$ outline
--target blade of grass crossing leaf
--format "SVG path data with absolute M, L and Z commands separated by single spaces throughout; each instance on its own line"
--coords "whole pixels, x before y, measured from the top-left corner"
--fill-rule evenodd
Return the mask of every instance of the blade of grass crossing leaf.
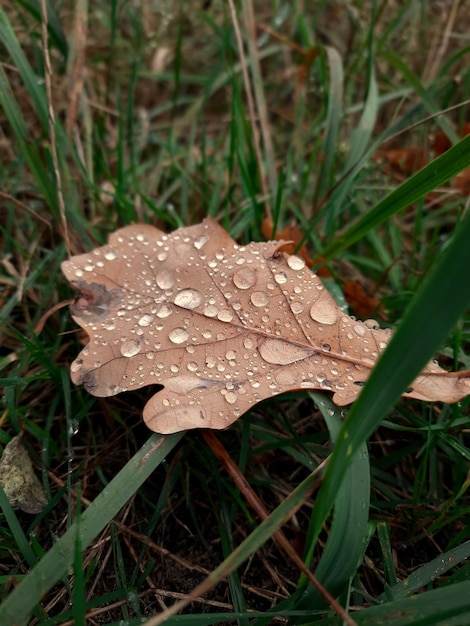
M 438 158 L 434 160 L 414 175 L 380 202 L 368 213 L 362 217 L 343 233 L 337 234 L 332 242 L 319 252 L 319 256 L 331 258 L 337 255 L 363 237 L 371 230 L 398 212 L 424 196 L 456 175 L 470 165 L 470 135 L 463 139 Z
M 129 498 L 135 493 L 150 474 L 174 448 L 184 433 L 179 433 L 166 437 L 152 436 L 106 487 L 82 515 L 79 526 L 75 522 L 29 574 L 0 605 L 0 624 L 19 625 L 26 624 L 31 613 L 46 592 L 64 575 L 74 562 L 77 533 L 84 550 L 119 511 Z
M 349 466 L 346 477 L 336 495 L 334 506 L 334 512 L 325 547 L 314 574 L 335 598 L 346 591 L 362 559 L 366 545 L 365 541 L 368 523 L 370 498 L 370 472 L 367 445 L 363 443 Z M 334 405 L 329 398 L 319 393 L 309 394 L 315 401 L 326 421 L 333 444 L 339 435 L 343 421 L 340 409 Z M 324 598 L 310 585 L 295 608 L 299 609 L 317 609 L 325 606 Z
M 374 430 L 379 425 L 390 409 L 442 344 L 460 316 L 470 306 L 470 281 L 462 280 L 462 268 L 470 267 L 470 214 L 461 223 L 447 249 L 424 282 L 407 310 L 401 323 L 368 379 L 358 399 L 353 406 L 341 430 L 326 472 L 324 481 L 318 495 L 308 534 L 307 545 L 313 545 L 331 508 L 352 458 Z

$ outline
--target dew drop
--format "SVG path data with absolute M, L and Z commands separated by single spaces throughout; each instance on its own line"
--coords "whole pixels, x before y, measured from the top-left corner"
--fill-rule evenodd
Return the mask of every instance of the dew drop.
M 82 363 L 83 363 L 81 359 L 76 359 L 78 360 L 73 361 L 70 367 L 71 372 L 75 372 L 79 371 L 82 367 Z
M 325 291 L 320 297 L 318 301 L 313 304 L 310 310 L 310 317 L 315 321 L 323 324 L 332 325 L 338 320 L 338 309 L 336 303 L 331 298 L 327 292 Z
M 354 332 L 358 335 L 362 337 L 366 334 L 366 330 L 363 324 L 356 324 L 353 328 Z
M 192 372 L 197 371 L 198 367 L 197 363 L 193 361 L 192 361 L 187 364 L 187 369 Z
M 73 418 L 70 421 L 68 429 L 69 436 L 72 436 L 77 434 L 79 430 L 79 423 L 77 419 Z
M 171 289 L 174 284 L 174 277 L 172 273 L 168 269 L 164 269 L 157 273 L 155 280 L 157 285 L 160 289 Z
M 223 309 L 218 312 L 218 313 L 217 317 L 220 321 L 230 323 L 233 319 L 233 315 L 231 311 L 227 309 Z
M 204 311 L 204 315 L 208 317 L 216 317 L 218 314 L 218 308 L 214 305 L 209 305 L 205 307 Z
M 176 344 L 180 344 L 184 342 L 189 338 L 189 334 L 184 328 L 178 327 L 169 332 L 169 340 Z
M 237 395 L 236 393 L 232 391 L 228 391 L 225 395 L 225 399 L 229 404 L 233 404 L 235 403 L 237 399 Z
M 289 267 L 293 270 L 297 271 L 302 270 L 305 266 L 305 262 L 302 258 L 295 255 L 292 255 L 287 258 L 287 263 Z
M 244 346 L 247 350 L 252 350 L 254 347 L 254 343 L 252 339 L 248 337 L 246 337 L 243 342 Z
M 193 242 L 195 243 L 193 244 L 196 249 L 199 250 L 206 244 L 209 239 L 210 238 L 206 235 L 203 235 Z
M 304 360 L 315 354 L 314 349 L 306 348 L 277 339 L 266 339 L 260 346 L 258 350 L 260 355 L 264 360 L 266 362 L 272 364 L 285 365 Z
M 183 308 L 188 309 L 195 309 L 201 304 L 202 300 L 202 296 L 200 292 L 194 289 L 184 289 L 177 293 L 174 299 L 174 304 Z
M 300 302 L 292 302 L 290 306 L 293 313 L 296 314 L 300 314 L 304 309 L 304 305 Z
M 266 293 L 261 291 L 256 291 L 251 294 L 250 299 L 252 304 L 257 307 L 262 307 L 267 305 L 268 301 L 268 297 Z
M 105 259 L 110 261 L 116 259 L 116 255 L 114 251 L 110 250 L 108 250 L 104 253 L 104 257 Z
M 247 267 L 243 267 L 235 272 L 233 276 L 233 281 L 236 287 L 240 289 L 248 289 L 252 287 L 256 284 L 257 280 L 256 274 L 252 269 Z
M 120 351 L 123 357 L 132 357 L 139 353 L 142 347 L 140 342 L 136 340 L 130 340 L 123 342 L 120 348 Z
M 217 361 L 216 361 L 215 357 L 211 356 L 207 356 L 206 359 L 206 367 L 210 369 L 214 368 L 216 364 Z
M 287 281 L 287 277 L 285 273 L 284 272 L 280 272 L 274 275 L 275 281 L 279 284 L 285 284 Z
M 162 304 L 158 309 L 156 312 L 157 317 L 161 319 L 163 319 L 170 316 L 172 312 L 172 310 L 168 305 L 164 304 Z
M 154 316 L 149 314 L 144 314 L 138 321 L 138 325 L 142 327 L 146 327 L 150 326 L 154 319 Z

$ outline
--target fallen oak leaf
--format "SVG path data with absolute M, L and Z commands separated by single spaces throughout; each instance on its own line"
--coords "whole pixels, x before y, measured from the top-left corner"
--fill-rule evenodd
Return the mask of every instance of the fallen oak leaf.
M 223 228 L 209 217 L 200 224 L 179 229 L 168 235 L 149 225 L 136 224 L 121 229 L 111 235 L 108 244 L 61 263 L 65 277 L 82 292 L 71 307 L 72 318 L 90 335 L 90 341 L 71 366 L 71 379 L 96 396 L 105 397 L 151 385 L 164 386 L 147 403 L 142 414 L 149 429 L 165 434 L 192 428 L 225 429 L 259 401 L 291 390 L 316 389 L 333 392 L 333 401 L 341 406 L 353 403 L 376 361 L 390 339 L 390 331 L 377 328 L 374 321 L 360 322 L 344 314 L 318 278 L 300 257 L 283 253 L 278 242 L 252 243 L 246 246 L 238 246 Z M 455 402 L 470 393 L 470 380 L 462 373 L 447 373 L 432 361 L 403 395 L 427 401 Z

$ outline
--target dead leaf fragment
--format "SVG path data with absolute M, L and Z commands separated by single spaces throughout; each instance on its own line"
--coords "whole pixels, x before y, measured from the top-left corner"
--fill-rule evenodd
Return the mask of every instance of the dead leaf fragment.
M 159 433 L 170 433 L 192 428 L 225 429 L 259 401 L 291 390 L 316 389 L 331 391 L 336 405 L 347 405 L 356 399 L 376 360 L 390 339 L 390 333 L 368 322 L 362 323 L 344 314 L 316 275 L 309 270 L 302 258 L 280 251 L 278 242 L 254 243 L 241 247 L 211 218 L 198 225 L 179 229 L 168 235 L 149 225 L 131 225 L 112 234 L 107 245 L 64 262 L 62 268 L 66 278 L 82 292 L 71 308 L 73 318 L 90 335 L 90 341 L 70 367 L 73 383 L 83 384 L 92 395 L 105 397 L 151 385 L 164 386 L 146 404 L 143 414 L 149 428 Z M 455 402 L 470 393 L 470 380 L 444 371 L 436 363 L 430 363 L 413 385 L 407 396 L 433 401 Z
M 0 460 L 0 482 L 11 506 L 18 507 L 27 513 L 36 514 L 42 511 L 47 504 L 47 500 L 42 486 L 35 473 L 29 456 L 22 442 L 22 435 L 16 436 L 6 445 Z

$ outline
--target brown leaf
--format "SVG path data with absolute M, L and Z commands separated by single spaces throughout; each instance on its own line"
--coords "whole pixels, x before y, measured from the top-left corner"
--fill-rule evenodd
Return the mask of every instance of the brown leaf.
M 192 428 L 226 428 L 257 402 L 290 390 L 317 389 L 333 392 L 333 401 L 342 407 L 354 401 L 376 360 L 390 338 L 389 332 L 355 320 L 342 313 L 317 276 L 307 268 L 303 259 L 280 252 L 278 242 L 255 243 L 239 247 L 214 220 L 208 219 L 198 225 L 179 229 L 168 235 L 148 225 L 131 225 L 112 234 L 107 245 L 64 262 L 62 268 L 65 276 L 82 292 L 70 309 L 74 319 L 90 335 L 90 341 L 71 366 L 71 379 L 94 395 L 104 397 L 150 385 L 163 385 L 164 389 L 153 395 L 144 408 L 144 418 L 149 428 L 161 433 L 170 433 Z M 424 400 L 454 402 L 470 393 L 470 380 L 445 372 L 434 363 L 430 363 L 405 395 Z
M 22 444 L 22 435 L 17 435 L 6 445 L 0 460 L 0 482 L 11 506 L 18 507 L 27 513 L 36 514 L 42 511 L 47 504 L 47 499 L 43 488 L 34 471 L 32 463 L 27 451 Z

